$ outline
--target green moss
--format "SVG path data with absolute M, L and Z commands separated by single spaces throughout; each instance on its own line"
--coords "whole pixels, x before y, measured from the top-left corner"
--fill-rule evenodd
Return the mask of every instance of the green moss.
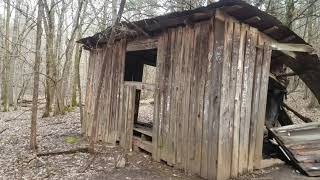
M 78 137 L 74 136 L 68 136 L 66 137 L 65 138 L 65 142 L 71 144 L 77 144 L 78 143 L 80 139 Z
M 74 112 L 76 109 L 76 107 L 74 107 L 68 106 L 64 108 L 64 112 Z

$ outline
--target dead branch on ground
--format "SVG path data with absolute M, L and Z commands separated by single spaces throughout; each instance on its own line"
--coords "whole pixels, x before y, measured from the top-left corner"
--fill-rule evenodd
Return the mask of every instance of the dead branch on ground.
M 283 107 L 284 107 L 288 110 L 295 114 L 296 116 L 302 120 L 307 123 L 313 122 L 311 119 L 302 115 L 293 109 L 289 107 L 289 106 L 284 103 L 283 102 Z
M 31 110 L 26 110 L 24 111 L 12 119 L 8 119 L 4 121 L 7 122 L 17 120 L 17 118 L 18 118 L 25 113 Z
M 7 130 L 8 130 L 8 128 L 4 128 L 4 129 L 0 131 L 0 135 L 1 134 Z
M 97 155 L 95 154 L 94 153 L 93 158 L 92 156 L 84 167 L 83 165 L 83 169 L 82 167 L 78 172 L 83 173 L 91 166 L 92 163 L 93 165 L 94 160 L 95 160 Z
M 85 148 L 80 148 L 74 149 L 63 151 L 57 151 L 47 152 L 41 153 L 37 153 L 37 157 L 50 156 L 54 156 L 64 154 L 73 154 L 81 152 L 82 153 L 88 153 L 89 151 L 87 147 Z

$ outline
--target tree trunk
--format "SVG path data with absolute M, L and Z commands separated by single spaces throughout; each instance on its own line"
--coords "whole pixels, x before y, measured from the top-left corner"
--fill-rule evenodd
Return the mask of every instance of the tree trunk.
M 6 3 L 6 12 L 5 29 L 6 33 L 5 34 L 5 55 L 3 67 L 4 74 L 3 89 L 2 94 L 3 92 L 3 111 L 6 112 L 9 110 L 9 90 L 10 72 L 10 47 L 9 43 L 10 35 L 10 19 L 11 17 L 10 2 L 11 4 L 10 0 L 7 0 Z
M 31 128 L 30 147 L 31 149 L 35 151 L 37 147 L 36 138 L 36 134 L 37 116 L 38 107 L 39 79 L 39 68 L 41 60 L 41 52 L 40 54 L 41 46 L 42 26 L 41 22 L 42 22 L 43 13 L 43 9 L 42 0 L 38 0 L 38 6 L 37 25 L 36 45 L 34 68 L 34 70 L 33 97 L 32 106 Z
M 16 62 L 18 58 L 19 54 L 19 44 L 18 40 L 20 21 L 20 14 L 19 10 L 20 8 L 21 0 L 17 0 L 16 2 L 15 11 L 14 23 L 13 27 L 12 42 L 12 54 L 10 66 L 10 74 L 9 89 L 10 87 L 9 94 L 9 99 L 10 105 L 13 105 L 15 110 L 17 109 L 17 83 L 18 79 L 16 76 L 15 68 L 16 66 Z
M 74 72 L 72 88 L 72 98 L 71 103 L 72 107 L 76 107 L 78 105 L 77 102 L 77 93 L 78 83 L 79 83 L 78 79 L 80 79 L 80 71 L 79 73 L 80 68 L 81 52 L 81 48 L 79 43 L 76 44 L 75 53 L 74 68 Z M 82 35 L 81 30 L 82 32 L 82 28 L 80 26 L 77 33 L 77 39 L 80 39 Z
M 309 44 L 313 44 L 314 40 L 313 39 L 313 35 L 314 21 L 313 23 L 312 19 L 314 12 L 314 6 L 310 6 L 312 7 L 309 7 L 307 12 L 308 16 L 307 27 L 308 38 L 308 42 Z M 317 108 L 319 107 L 319 103 L 318 103 L 317 99 L 314 94 L 310 91 L 309 101 L 308 108 Z M 308 0 L 308 4 L 310 4 L 314 1 L 312 0 Z
M 118 0 L 112 0 L 112 24 L 114 24 L 117 18 L 117 4 Z
M 50 112 L 52 111 L 53 97 L 54 97 L 55 89 L 57 78 L 57 69 L 56 71 L 57 66 L 55 61 L 54 50 L 55 27 L 54 6 L 55 6 L 54 1 L 51 2 L 50 9 L 49 8 L 47 1 L 45 1 L 44 7 L 46 10 L 46 16 L 47 16 L 45 29 L 46 31 L 46 83 L 46 87 L 45 92 L 46 96 L 46 102 L 45 111 L 42 117 L 46 117 L 50 116 Z
M 73 24 L 72 33 L 70 38 L 67 44 L 66 51 L 66 59 L 64 65 L 61 79 L 58 83 L 57 85 L 56 98 L 55 115 L 62 114 L 64 114 L 66 102 L 65 103 L 65 98 L 67 94 L 69 87 L 69 82 L 70 70 L 72 62 L 72 58 L 74 47 L 75 39 L 77 30 L 78 30 L 80 18 L 81 15 L 84 2 L 85 1 L 81 0 L 79 3 L 75 18 Z

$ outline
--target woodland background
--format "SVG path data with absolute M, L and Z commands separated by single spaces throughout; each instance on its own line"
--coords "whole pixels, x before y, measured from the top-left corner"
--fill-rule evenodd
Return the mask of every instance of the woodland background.
M 117 16 L 120 0 L 39 0 L 0 0 L 0 58 L 1 112 L 14 111 L 27 102 L 31 102 L 33 92 L 37 91 L 41 102 L 45 103 L 42 117 L 60 115 L 73 110 L 79 105 L 80 95 L 85 95 L 86 74 L 88 63 L 88 51 L 82 51 L 81 45 L 75 42 L 80 38 L 91 35 L 99 31 L 104 30 L 114 22 Z M 320 53 L 320 2 L 316 0 L 248 0 L 249 3 L 276 17 L 312 45 Z M 185 10 L 209 4 L 214 1 L 206 0 L 127 0 L 123 14 L 122 21 L 132 21 L 157 16 L 171 12 Z M 289 95 L 296 92 L 300 92 L 303 99 L 307 108 L 318 108 L 318 103 L 309 90 L 298 77 L 291 77 L 289 85 Z M 39 67 L 39 89 L 34 90 L 34 73 Z M 146 79 L 153 79 L 154 69 L 146 68 L 144 75 Z M 41 28 L 41 33 L 37 33 L 37 28 Z

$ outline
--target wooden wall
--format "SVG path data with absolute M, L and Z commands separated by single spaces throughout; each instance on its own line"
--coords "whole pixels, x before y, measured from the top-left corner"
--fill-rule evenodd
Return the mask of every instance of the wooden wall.
M 86 134 L 90 137 L 91 131 L 91 124 L 92 122 L 96 97 L 98 82 L 100 75 L 102 63 L 103 61 L 107 61 L 107 67 L 105 71 L 106 75 L 103 84 L 100 102 L 98 118 L 98 139 L 103 141 L 109 143 L 115 144 L 120 136 L 120 131 L 118 131 L 121 121 L 118 119 L 123 119 L 120 117 L 121 107 L 124 76 L 124 70 L 126 42 L 124 41 L 117 41 L 112 48 L 107 48 L 96 50 L 91 50 L 90 55 L 88 74 L 86 97 L 85 101 L 84 116 L 84 125 Z
M 268 40 L 256 29 L 240 23 L 233 19 L 222 14 L 217 14 L 216 18 L 187 26 L 169 29 L 161 34 L 157 43 L 158 48 L 153 135 L 153 158 L 158 161 L 163 160 L 169 164 L 209 179 L 225 179 L 252 170 L 254 166 L 258 166 L 261 159 L 263 130 L 271 53 Z M 134 102 L 134 88 L 124 85 L 123 81 L 126 43 L 122 41 L 117 43 L 112 49 L 95 50 L 91 51 L 86 99 L 85 116 L 87 135 L 90 135 L 91 122 L 93 115 L 96 87 L 101 65 L 103 60 L 108 60 L 106 75 L 99 111 L 99 139 L 113 144 L 120 138 L 120 144 L 127 149 L 131 149 L 132 123 L 132 106 Z
M 153 159 L 158 160 L 163 160 L 170 164 L 210 179 L 225 179 L 252 170 L 261 155 L 262 149 L 260 145 L 262 141 L 261 132 L 263 132 L 263 126 L 266 102 L 271 49 L 267 48 L 266 41 L 257 30 L 246 25 L 237 22 L 231 18 L 219 18 L 183 27 L 170 29 L 161 36 L 158 43 L 157 74 L 157 86 L 155 102 L 155 113 L 153 143 Z

